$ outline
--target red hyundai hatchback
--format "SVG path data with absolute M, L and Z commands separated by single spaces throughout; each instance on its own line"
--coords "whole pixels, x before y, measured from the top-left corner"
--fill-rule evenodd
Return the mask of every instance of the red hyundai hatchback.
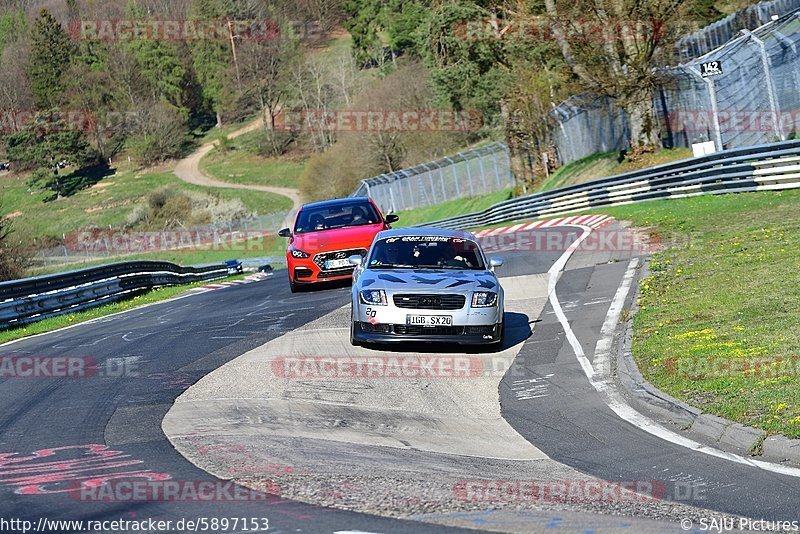
M 353 255 L 365 256 L 376 234 L 381 231 L 390 228 L 390 224 L 398 220 L 398 215 L 390 214 L 384 218 L 377 206 L 370 198 L 346 198 L 303 205 L 296 215 L 293 229 L 287 228 L 281 230 L 278 236 L 290 238 L 286 254 L 290 288 L 293 293 L 301 286 L 347 279 L 352 277 L 354 266 L 349 263 L 348 258 Z

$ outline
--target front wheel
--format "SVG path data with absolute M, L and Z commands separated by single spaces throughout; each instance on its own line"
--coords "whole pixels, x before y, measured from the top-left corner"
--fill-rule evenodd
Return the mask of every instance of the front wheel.
M 355 333 L 355 326 L 354 313 L 351 304 L 351 309 L 350 332 L 350 341 L 351 345 L 357 347 L 363 344 L 356 338 Z
M 495 344 L 498 346 L 502 346 L 502 345 L 504 341 L 504 323 L 500 323 L 499 326 L 499 337 Z
M 297 293 L 299 290 L 298 286 L 290 279 L 289 281 L 289 285 L 291 293 Z

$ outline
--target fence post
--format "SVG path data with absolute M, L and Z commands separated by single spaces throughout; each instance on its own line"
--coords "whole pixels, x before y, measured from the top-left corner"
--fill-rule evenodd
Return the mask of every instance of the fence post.
M 456 198 L 460 198 L 461 196 L 459 182 L 458 174 L 456 172 L 456 165 L 454 161 L 449 157 L 444 158 L 450 163 L 454 180 L 454 182 L 456 189 Z
M 704 78 L 695 67 L 688 65 L 682 65 L 687 71 L 699 78 L 707 85 L 708 92 L 712 107 L 712 117 L 715 133 L 717 149 L 722 150 L 724 149 L 723 145 L 720 125 L 719 120 L 719 113 L 715 87 L 712 77 Z
M 436 204 L 436 191 L 434 186 L 432 174 L 432 169 L 426 164 L 424 163 L 420 165 L 425 168 L 429 179 L 430 187 L 430 197 L 432 201 L 432 204 Z
M 440 184 L 442 192 L 442 199 L 445 200 L 447 199 L 445 184 L 444 174 L 441 166 L 438 167 L 440 182 Z
M 484 190 L 484 194 L 489 193 L 489 191 L 486 179 L 484 168 L 483 159 L 483 155 L 479 154 L 478 158 L 480 171 Z
M 762 64 L 767 84 L 767 90 L 770 109 L 773 116 L 773 123 L 775 132 L 781 141 L 785 141 L 786 137 L 781 130 L 779 122 L 780 110 L 777 101 L 775 88 L 765 44 L 762 40 L 746 29 L 740 31 L 745 35 L 759 47 Z
M 498 164 L 498 152 L 500 151 L 495 151 L 493 154 L 493 165 L 496 179 L 498 187 L 498 190 L 502 189 L 502 186 L 499 173 Z
M 463 153 L 458 153 L 459 156 L 461 156 L 465 163 L 470 191 L 470 196 L 475 196 L 474 191 L 474 185 L 472 180 L 472 176 L 469 164 L 469 161 Z

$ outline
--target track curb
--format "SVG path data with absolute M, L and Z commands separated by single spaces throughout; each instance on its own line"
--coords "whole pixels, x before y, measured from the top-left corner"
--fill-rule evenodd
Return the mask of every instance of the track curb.
M 767 436 L 765 431 L 722 418 L 690 405 L 660 390 L 646 380 L 640 372 L 632 354 L 632 323 L 630 319 L 619 323 L 616 335 L 616 380 L 622 387 L 623 393 L 636 409 L 652 416 L 660 422 L 670 424 L 679 434 L 714 447 L 746 456 L 756 456 L 775 463 L 800 465 L 800 439 L 791 439 L 781 435 Z M 636 312 L 636 302 L 639 295 L 639 283 L 626 302 L 632 315 Z M 647 258 L 641 258 L 636 282 L 648 274 Z

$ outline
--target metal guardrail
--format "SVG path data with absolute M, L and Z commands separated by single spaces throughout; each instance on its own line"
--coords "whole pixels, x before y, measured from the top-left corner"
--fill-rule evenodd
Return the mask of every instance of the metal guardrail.
M 783 142 L 725 151 L 613 176 L 593 180 L 513 199 L 496 204 L 483 211 L 427 223 L 418 226 L 431 226 L 454 229 L 467 229 L 504 222 L 570 213 L 606 206 L 614 206 L 650 200 L 738 192 L 800 188 L 800 139 Z
M 0 329 L 32 322 L 56 315 L 78 311 L 110 302 L 131 294 L 158 286 L 173 285 L 220 278 L 227 276 L 227 266 L 218 264 L 199 267 L 184 267 L 165 261 L 127 261 L 63 273 L 10 281 L 0 283 Z

